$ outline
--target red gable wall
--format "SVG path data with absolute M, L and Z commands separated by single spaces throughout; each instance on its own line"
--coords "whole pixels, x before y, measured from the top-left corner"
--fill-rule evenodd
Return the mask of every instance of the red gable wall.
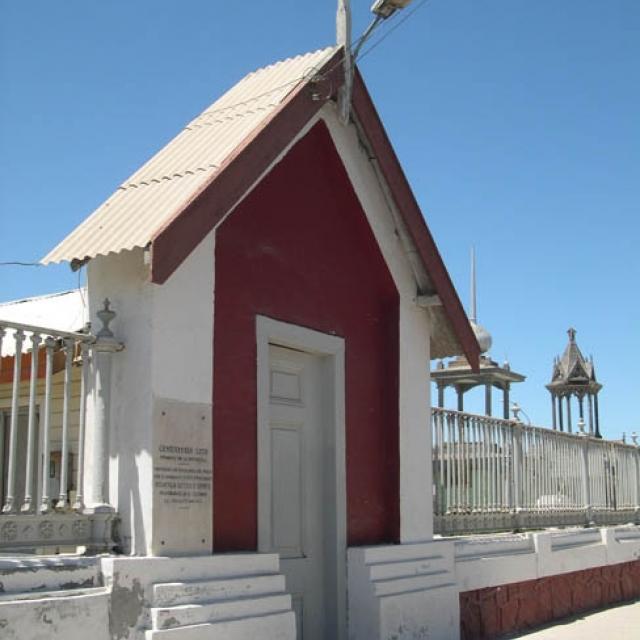
M 217 232 L 214 344 L 214 538 L 216 551 L 257 549 L 256 335 L 255 316 L 259 314 L 346 338 L 346 437 L 348 545 L 398 541 L 399 533 L 398 364 L 398 293 L 325 125 L 320 122 L 303 138 L 240 205 Z

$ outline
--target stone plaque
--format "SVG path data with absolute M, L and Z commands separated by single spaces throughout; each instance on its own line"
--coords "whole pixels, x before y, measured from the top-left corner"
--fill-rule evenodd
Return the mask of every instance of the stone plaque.
M 154 555 L 180 555 L 210 553 L 212 548 L 212 450 L 211 405 L 158 399 L 154 405 L 153 490 L 153 519 L 152 550 Z

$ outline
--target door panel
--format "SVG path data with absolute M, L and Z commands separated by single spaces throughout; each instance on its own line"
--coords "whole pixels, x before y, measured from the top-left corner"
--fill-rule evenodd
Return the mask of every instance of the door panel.
M 271 422 L 270 426 L 271 438 L 272 475 L 271 509 L 273 550 L 278 552 L 282 558 L 299 558 L 304 556 L 303 541 L 303 502 L 304 486 L 302 458 L 304 454 L 302 442 L 302 432 L 304 425 L 287 426 Z
M 269 410 L 268 423 L 269 437 L 260 439 L 271 451 L 259 454 L 269 461 L 269 485 L 267 493 L 270 504 L 269 530 L 267 537 L 271 542 L 271 549 L 281 555 L 281 568 L 286 577 L 288 591 L 292 594 L 299 632 L 298 637 L 303 640 L 325 640 L 325 596 L 327 589 L 324 570 L 326 561 L 324 540 L 327 524 L 335 520 L 326 517 L 325 510 L 335 507 L 333 498 L 325 501 L 323 475 L 323 452 L 325 448 L 326 432 L 323 422 L 323 377 L 320 357 L 290 349 L 269 345 Z

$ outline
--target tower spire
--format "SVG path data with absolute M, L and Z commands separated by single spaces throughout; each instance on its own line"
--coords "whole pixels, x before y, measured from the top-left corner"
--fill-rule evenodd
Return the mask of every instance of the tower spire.
M 477 312 L 476 289 L 476 265 L 475 248 L 473 245 L 471 248 L 471 276 L 470 295 L 471 299 L 470 310 L 470 315 L 469 319 L 476 324 L 477 320 Z

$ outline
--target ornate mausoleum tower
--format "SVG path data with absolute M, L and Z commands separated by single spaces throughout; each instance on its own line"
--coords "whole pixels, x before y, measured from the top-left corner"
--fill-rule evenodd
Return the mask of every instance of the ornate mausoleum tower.
M 506 361 L 502 366 L 492 360 L 488 353 L 492 345 L 492 338 L 489 332 L 477 322 L 476 284 L 475 253 L 472 249 L 471 258 L 471 306 L 469 320 L 479 345 L 481 351 L 479 372 L 474 372 L 464 356 L 459 356 L 453 359 L 445 366 L 443 362 L 439 361 L 435 369 L 431 371 L 432 380 L 436 383 L 438 392 L 438 408 L 444 408 L 445 390 L 448 386 L 453 387 L 457 395 L 457 411 L 464 411 L 464 394 L 471 389 L 478 386 L 485 386 L 485 413 L 488 417 L 493 415 L 492 404 L 492 390 L 497 387 L 502 393 L 502 417 L 509 420 L 509 398 L 511 383 L 524 381 L 526 377 L 511 370 L 509 365 Z
M 571 327 L 568 331 L 569 341 L 561 358 L 555 357 L 553 366 L 552 381 L 545 387 L 551 392 L 552 406 L 552 426 L 554 430 L 573 432 L 571 405 L 572 397 L 576 398 L 579 412 L 579 424 L 585 425 L 585 413 L 584 402 L 586 397 L 589 416 L 588 433 L 598 438 L 602 437 L 600 433 L 597 395 L 603 386 L 596 379 L 593 359 L 585 359 L 576 342 L 576 330 Z

